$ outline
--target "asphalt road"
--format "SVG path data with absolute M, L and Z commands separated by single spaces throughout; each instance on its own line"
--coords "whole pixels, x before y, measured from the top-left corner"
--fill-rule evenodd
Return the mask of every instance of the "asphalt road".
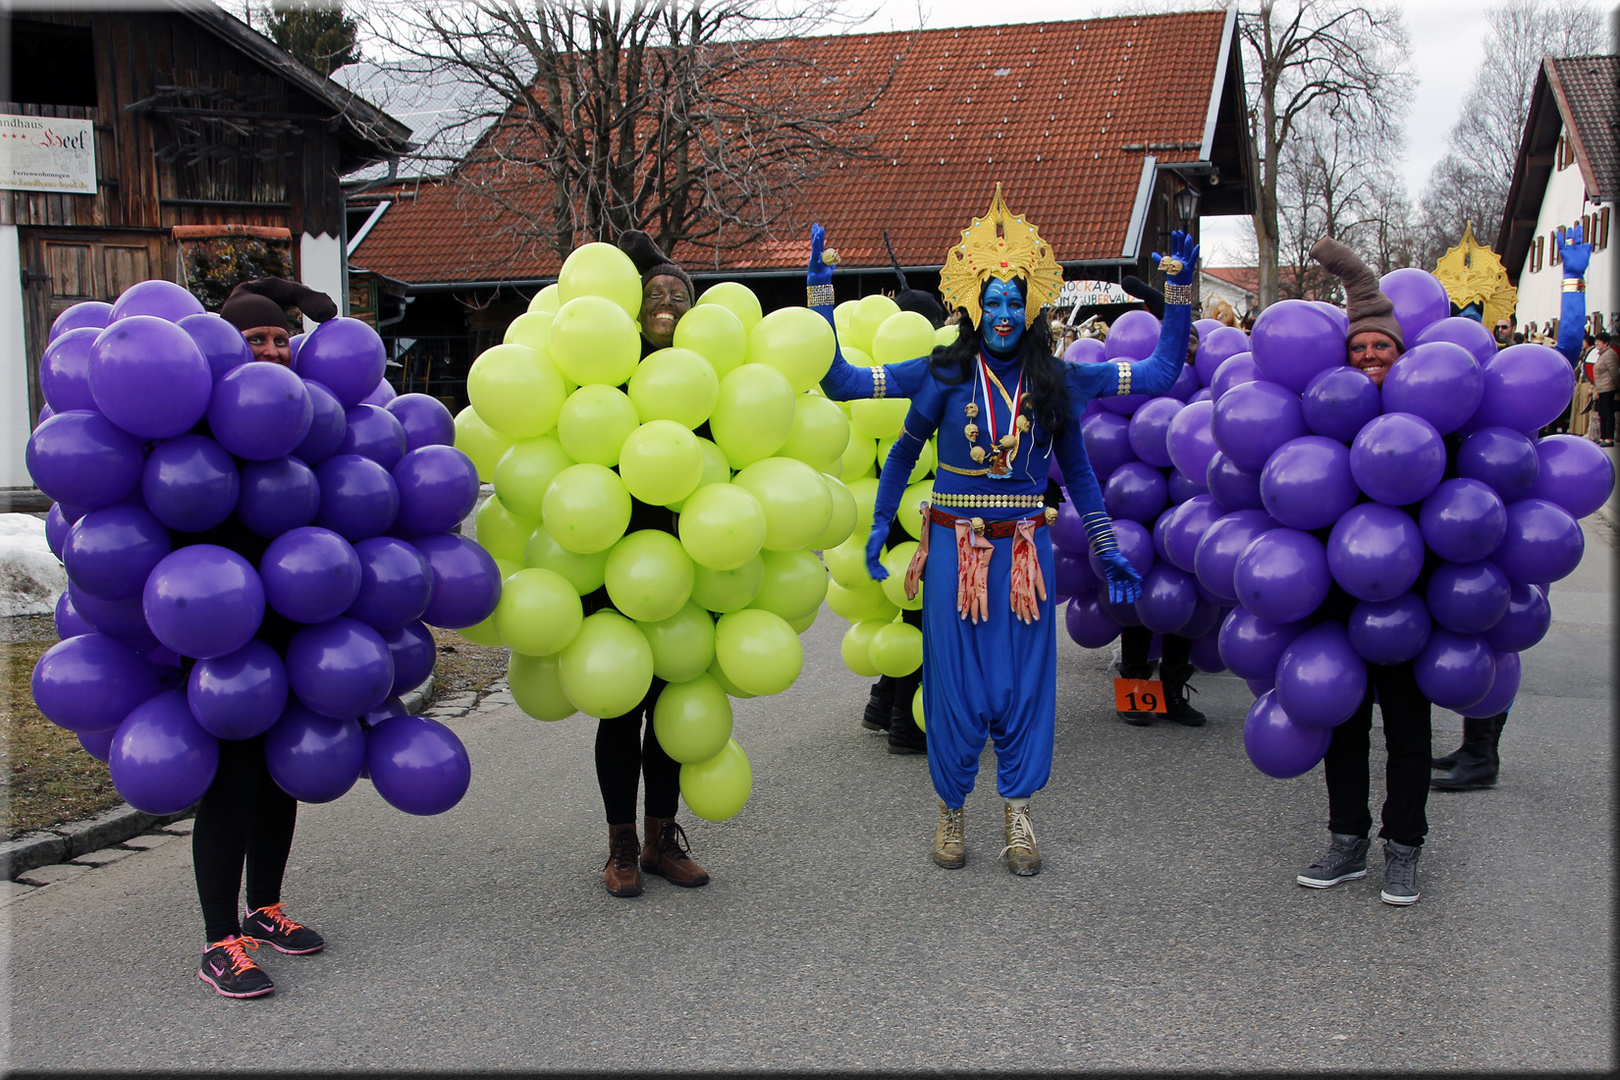
M 1107 651 L 1084 652 L 1060 634 L 1059 712 L 1053 781 L 1033 802 L 1044 873 L 1015 879 L 996 860 L 1002 822 L 990 753 L 967 810 L 969 865 L 953 873 L 929 862 L 935 803 L 922 758 L 893 756 L 857 723 L 868 685 L 837 660 L 842 622 L 826 611 L 806 636 L 807 672 L 788 694 L 739 703 L 736 735 L 753 762 L 755 793 L 738 817 L 717 825 L 682 815 L 712 885 L 685 891 L 653 878 L 640 899 L 613 899 L 599 884 L 607 839 L 591 765 L 592 720 L 537 723 L 495 695 L 454 723 L 474 759 L 474 787 L 454 811 L 422 820 L 391 809 L 363 782 L 337 803 L 304 807 L 285 888 L 289 912 L 328 936 L 322 955 L 258 955 L 278 985 L 274 997 L 240 1003 L 219 998 L 194 976 L 202 942 L 187 841 L 175 840 L 10 899 L 1 910 L 8 1069 L 663 1070 L 1614 1070 L 1613 532 L 1592 517 L 1583 566 L 1553 590 L 1553 631 L 1525 660 L 1524 687 L 1502 740 L 1502 781 L 1493 791 L 1432 795 L 1419 905 L 1402 910 L 1380 903 L 1381 856 L 1366 879 L 1321 892 L 1292 882 L 1325 842 L 1326 797 L 1319 769 L 1293 781 L 1269 780 L 1247 762 L 1240 737 L 1249 694 L 1230 676 L 1195 679 L 1208 726 L 1129 728 L 1112 714 Z M 1436 711 L 1436 752 L 1455 747 L 1461 719 Z

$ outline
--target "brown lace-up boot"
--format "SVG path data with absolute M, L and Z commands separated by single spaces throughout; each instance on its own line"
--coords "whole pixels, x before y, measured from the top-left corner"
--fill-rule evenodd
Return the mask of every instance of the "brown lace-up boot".
M 663 877 L 673 884 L 684 887 L 698 887 L 708 883 L 711 877 L 689 855 L 687 839 L 683 829 L 674 819 L 657 818 L 649 816 L 645 818 L 645 841 L 641 851 L 640 867 L 643 871 Z
M 640 849 L 633 823 L 610 826 L 610 854 L 604 869 L 604 880 L 607 890 L 616 897 L 635 897 L 642 893 L 642 882 L 638 868 Z

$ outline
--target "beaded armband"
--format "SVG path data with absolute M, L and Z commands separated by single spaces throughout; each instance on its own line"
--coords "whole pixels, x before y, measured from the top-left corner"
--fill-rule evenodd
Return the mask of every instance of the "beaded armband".
M 1096 511 L 1082 516 L 1082 523 L 1093 551 L 1100 555 L 1117 550 L 1117 542 L 1112 526 L 1111 520 L 1105 511 Z
M 834 288 L 830 283 L 807 286 L 807 306 L 812 307 L 832 306 L 835 302 L 835 293 Z
M 1118 374 L 1118 385 L 1116 395 L 1127 395 L 1131 393 L 1132 376 L 1131 365 L 1129 361 L 1117 361 L 1116 366 Z
M 1564 278 L 1561 286 L 1562 292 L 1585 292 L 1585 283 L 1583 278 Z
M 870 367 L 873 382 L 872 399 L 881 399 L 886 397 L 886 372 L 883 366 L 877 365 Z
M 1166 282 L 1163 292 L 1166 305 L 1191 305 L 1193 301 L 1192 288 L 1191 284 L 1180 284 L 1172 282 Z

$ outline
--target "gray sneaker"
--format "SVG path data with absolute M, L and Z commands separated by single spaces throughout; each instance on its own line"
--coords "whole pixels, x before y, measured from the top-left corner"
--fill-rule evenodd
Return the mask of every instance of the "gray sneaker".
M 1329 849 L 1302 873 L 1295 878 L 1300 885 L 1313 888 L 1327 888 L 1348 880 L 1365 877 L 1367 870 L 1368 839 L 1347 834 L 1330 833 L 1331 841 Z
M 1385 903 L 1401 906 L 1415 904 L 1420 898 L 1417 877 L 1417 866 L 1422 850 L 1421 846 L 1404 845 L 1393 841 L 1386 841 L 1384 846 L 1386 862 L 1384 885 L 1380 895 Z

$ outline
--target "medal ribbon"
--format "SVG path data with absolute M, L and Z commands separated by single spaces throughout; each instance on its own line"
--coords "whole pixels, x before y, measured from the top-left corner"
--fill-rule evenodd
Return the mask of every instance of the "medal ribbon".
M 1015 428 L 1022 395 L 1023 374 L 1021 370 L 1015 394 L 1009 397 L 1002 383 L 990 370 L 981 353 L 981 382 L 983 386 L 986 402 L 987 424 L 992 453 L 1000 451 L 999 436 L 990 389 L 992 382 L 1009 409 L 1009 426 Z

